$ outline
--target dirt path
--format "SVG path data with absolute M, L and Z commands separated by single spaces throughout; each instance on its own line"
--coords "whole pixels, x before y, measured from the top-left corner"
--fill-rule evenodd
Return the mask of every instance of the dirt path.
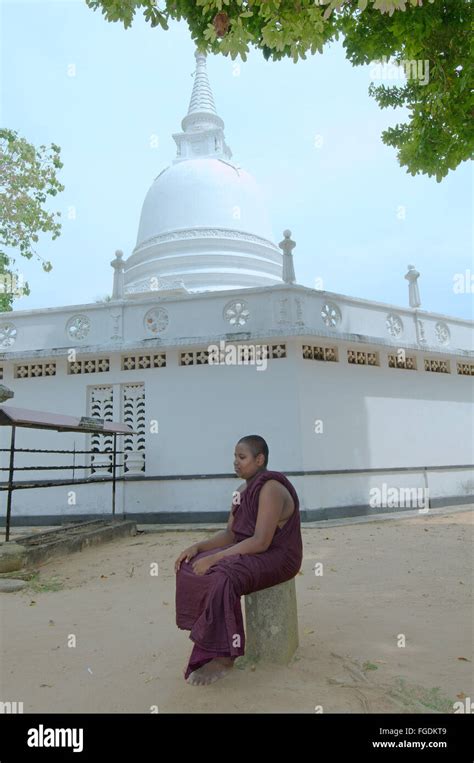
M 326 712 L 452 712 L 453 702 L 474 695 L 472 663 L 472 512 L 462 510 L 446 516 L 421 515 L 417 518 L 302 530 L 305 554 L 301 573 L 297 577 L 300 647 L 289 667 L 255 666 L 237 670 L 212 686 L 194 687 L 184 681 L 182 672 L 192 645 L 187 632 L 177 630 L 174 618 L 174 560 L 181 550 L 199 537 L 200 533 L 163 533 L 143 534 L 99 546 L 42 566 L 38 580 L 42 586 L 59 590 L 34 590 L 37 585 L 15 593 L 1 594 L 1 701 L 23 701 L 25 712 L 149 712 L 153 705 L 161 712 L 314 712 L 318 705 Z M 324 575 L 315 576 L 315 563 L 323 562 Z M 150 575 L 151 564 L 159 563 L 159 576 Z M 404 634 L 407 646 L 397 646 Z

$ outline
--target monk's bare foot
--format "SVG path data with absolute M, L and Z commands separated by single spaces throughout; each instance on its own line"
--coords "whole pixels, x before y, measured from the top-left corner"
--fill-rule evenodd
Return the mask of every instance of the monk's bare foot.
M 194 685 L 205 685 L 210 684 L 221 678 L 227 674 L 233 666 L 233 659 L 226 657 L 215 658 L 190 674 L 187 679 L 187 682 Z

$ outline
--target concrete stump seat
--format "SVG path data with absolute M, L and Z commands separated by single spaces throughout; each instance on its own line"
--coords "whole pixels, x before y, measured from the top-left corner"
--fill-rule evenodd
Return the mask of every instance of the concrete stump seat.
M 244 596 L 246 625 L 246 636 L 245 661 L 264 662 L 283 664 L 287 665 L 299 645 L 298 631 L 296 590 L 294 577 L 288 581 Z
M 0 543 L 0 573 L 6 573 L 19 570 L 24 567 L 26 560 L 27 549 L 22 545 L 14 541 L 9 541 Z

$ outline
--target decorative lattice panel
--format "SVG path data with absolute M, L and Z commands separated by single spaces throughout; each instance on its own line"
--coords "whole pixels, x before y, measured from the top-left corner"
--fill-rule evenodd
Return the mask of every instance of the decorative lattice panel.
M 268 345 L 264 344 L 254 345 L 230 344 L 222 350 L 219 357 L 223 365 L 227 364 L 231 365 L 231 361 L 226 363 L 226 351 L 235 346 L 236 359 L 239 364 L 251 363 L 256 360 L 260 360 L 264 358 L 269 358 L 273 359 L 286 358 L 286 345 L 282 344 Z M 180 352 L 179 365 L 181 366 L 200 365 L 209 364 L 209 350 L 204 349 L 193 351 Z M 213 352 L 214 363 L 217 363 L 217 356 Z
M 73 375 L 96 373 L 106 372 L 110 371 L 110 358 L 103 357 L 101 358 L 93 358 L 85 360 L 77 360 L 72 362 L 68 362 L 67 367 L 68 374 Z
M 272 345 L 268 346 L 267 354 L 273 359 L 282 358 L 286 358 L 286 344 L 278 344 L 276 345 Z
M 122 356 L 121 363 L 121 370 L 138 370 L 154 368 L 166 367 L 166 353 L 158 353 L 156 354 L 124 355 Z
M 438 373 L 450 373 L 449 365 L 449 361 L 445 360 L 427 359 L 425 357 L 424 364 L 425 371 L 433 372 Z
M 377 352 L 367 352 L 351 349 L 347 350 L 347 355 L 348 363 L 360 365 L 379 366 L 379 358 Z
M 124 464 L 124 473 L 139 473 L 145 471 L 145 453 L 146 433 L 145 410 L 145 387 L 143 383 L 136 383 L 122 385 L 122 397 L 123 421 L 137 433 L 123 436 Z
M 246 302 L 242 300 L 232 300 L 225 305 L 223 312 L 223 318 L 231 325 L 241 326 L 246 324 L 249 320 L 250 316 L 250 311 Z
M 90 450 L 96 451 L 97 455 L 91 455 L 91 474 L 103 473 L 112 475 L 112 461 L 113 457 L 112 453 L 104 453 L 104 451 L 113 451 L 113 434 L 91 433 Z M 96 418 L 101 418 L 107 421 L 113 421 L 113 385 L 92 387 L 89 392 L 89 415 Z
M 52 362 L 46 362 L 42 363 L 23 363 L 14 365 L 14 379 L 27 378 L 36 378 L 48 376 L 56 376 L 56 363 Z
M 308 345 L 302 345 L 302 355 L 304 359 L 310 359 L 323 361 L 338 362 L 337 348 L 333 347 L 312 346 Z
M 396 354 L 388 354 L 388 364 L 389 368 L 399 368 L 409 370 L 416 370 L 416 358 L 413 356 L 400 356 Z
M 336 328 L 341 322 L 341 312 L 338 306 L 334 303 L 331 302 L 327 302 L 322 306 L 320 314 L 323 321 L 325 325 L 329 328 Z
M 474 375 L 474 364 L 464 363 L 458 362 L 457 365 L 457 373 L 461 375 Z

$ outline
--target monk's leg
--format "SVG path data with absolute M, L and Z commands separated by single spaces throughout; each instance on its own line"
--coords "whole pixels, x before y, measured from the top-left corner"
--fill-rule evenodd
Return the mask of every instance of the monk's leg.
M 205 685 L 213 683 L 226 675 L 232 669 L 235 658 L 229 657 L 216 657 L 205 664 L 196 670 L 192 671 L 187 679 L 187 683 L 194 685 Z
M 216 586 L 206 607 L 206 613 L 203 619 L 205 627 L 201 627 L 202 623 L 198 623 L 193 632 L 195 644 L 185 676 L 187 682 L 196 685 L 203 685 L 211 683 L 226 675 L 230 670 L 236 657 L 244 654 L 244 635 L 240 600 L 241 596 L 276 585 L 294 577 L 296 572 L 286 569 L 281 562 L 281 558 L 269 551 L 255 556 L 247 555 L 232 564 L 233 574 L 229 576 L 229 569 L 225 562 L 215 574 Z M 227 644 L 232 644 L 234 636 L 242 634 L 240 642 L 243 648 L 217 652 L 215 649 L 202 650 L 201 641 L 209 645 L 210 629 L 206 627 L 207 621 L 215 623 L 219 620 L 227 623 L 232 620 L 232 626 L 226 629 Z M 216 634 L 215 646 L 222 645 L 223 634 Z
M 184 676 L 187 682 L 194 685 L 203 685 L 212 683 L 227 674 L 234 664 L 235 656 L 231 658 L 230 653 L 219 651 L 204 649 L 196 643 L 193 648 Z
M 195 643 L 185 675 L 187 682 L 197 686 L 212 683 L 227 674 L 233 666 L 235 658 L 244 653 L 244 633 L 240 600 L 240 593 L 235 582 L 224 566 L 212 573 L 213 585 L 208 597 L 205 609 L 201 617 L 194 625 L 190 636 Z

